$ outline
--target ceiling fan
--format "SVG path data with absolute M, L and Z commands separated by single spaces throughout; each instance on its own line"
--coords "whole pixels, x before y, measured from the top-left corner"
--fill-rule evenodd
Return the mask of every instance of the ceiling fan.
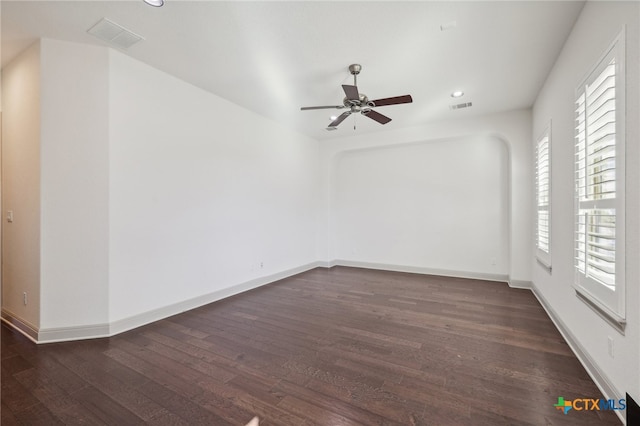
M 354 85 L 341 85 L 346 95 L 342 105 L 328 106 L 320 106 L 302 107 L 301 110 L 336 109 L 342 109 L 346 108 L 350 109 L 337 117 L 328 125 L 328 129 L 335 128 L 351 114 L 359 113 L 381 124 L 387 124 L 392 119 L 372 109 L 383 106 L 410 103 L 412 102 L 412 97 L 408 95 L 373 100 L 369 100 L 365 94 L 359 93 L 357 85 L 357 76 L 363 67 L 359 64 L 351 64 L 348 69 L 354 78 Z

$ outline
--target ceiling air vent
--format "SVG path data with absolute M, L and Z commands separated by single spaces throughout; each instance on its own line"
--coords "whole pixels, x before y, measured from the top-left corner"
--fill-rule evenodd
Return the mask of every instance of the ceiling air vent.
M 451 22 L 444 23 L 440 25 L 441 32 L 442 31 L 446 31 L 457 27 L 457 21 L 449 21 Z
M 143 40 L 144 38 L 121 26 L 105 18 L 104 18 L 87 31 L 89 33 L 115 47 L 122 49 L 126 49 Z
M 465 102 L 467 103 L 462 103 L 454 105 L 451 105 L 450 108 L 451 110 L 455 110 L 464 108 L 471 107 L 472 106 L 472 102 Z

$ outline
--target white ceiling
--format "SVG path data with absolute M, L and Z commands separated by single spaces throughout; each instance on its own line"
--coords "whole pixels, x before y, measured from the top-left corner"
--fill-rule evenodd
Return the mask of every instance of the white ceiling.
M 340 85 L 353 83 L 346 67 L 353 62 L 363 64 L 357 86 L 372 99 L 412 94 L 413 104 L 378 107 L 378 111 L 394 119 L 384 126 L 358 114 L 357 133 L 380 131 L 434 121 L 530 107 L 585 2 L 579 1 L 474 1 L 470 2 L 328 1 L 234 1 L 230 2 L 167 0 L 163 8 L 153 8 L 140 1 L 4 1 L 0 2 L 2 17 L 2 65 L 40 37 L 103 45 L 101 41 L 85 32 L 103 16 L 145 37 L 145 41 L 131 47 L 126 54 L 312 137 L 322 139 L 352 134 L 354 121 L 351 117 L 342 123 L 338 131 L 330 132 L 324 130 L 336 110 L 300 111 L 301 106 L 341 104 L 344 94 Z M 473 107 L 452 112 L 448 106 L 462 102 L 473 102 Z M 457 100 L 450 98 L 450 92 L 462 89 L 466 96 Z M 454 21 L 458 25 L 443 32 L 439 26 Z

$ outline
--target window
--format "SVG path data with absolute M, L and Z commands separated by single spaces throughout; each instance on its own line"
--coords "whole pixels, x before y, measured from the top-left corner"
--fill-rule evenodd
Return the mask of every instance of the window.
M 624 153 L 625 82 L 624 75 L 624 40 L 621 34 L 598 64 L 576 91 L 575 164 L 575 285 L 578 295 L 607 319 L 623 325 L 625 316 L 624 281 Z
M 537 218 L 536 223 L 536 253 L 538 261 L 548 268 L 551 269 L 550 242 L 550 216 L 551 174 L 550 125 L 548 125 L 541 136 L 536 142 L 535 149 L 535 178 Z

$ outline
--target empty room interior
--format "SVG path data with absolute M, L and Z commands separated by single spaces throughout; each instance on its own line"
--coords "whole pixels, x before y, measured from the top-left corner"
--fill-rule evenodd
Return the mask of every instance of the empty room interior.
M 2 424 L 309 425 L 640 425 L 640 3 L 633 1 L 274 1 L 99 0 L 93 1 L 1 1 L 1 412 Z

